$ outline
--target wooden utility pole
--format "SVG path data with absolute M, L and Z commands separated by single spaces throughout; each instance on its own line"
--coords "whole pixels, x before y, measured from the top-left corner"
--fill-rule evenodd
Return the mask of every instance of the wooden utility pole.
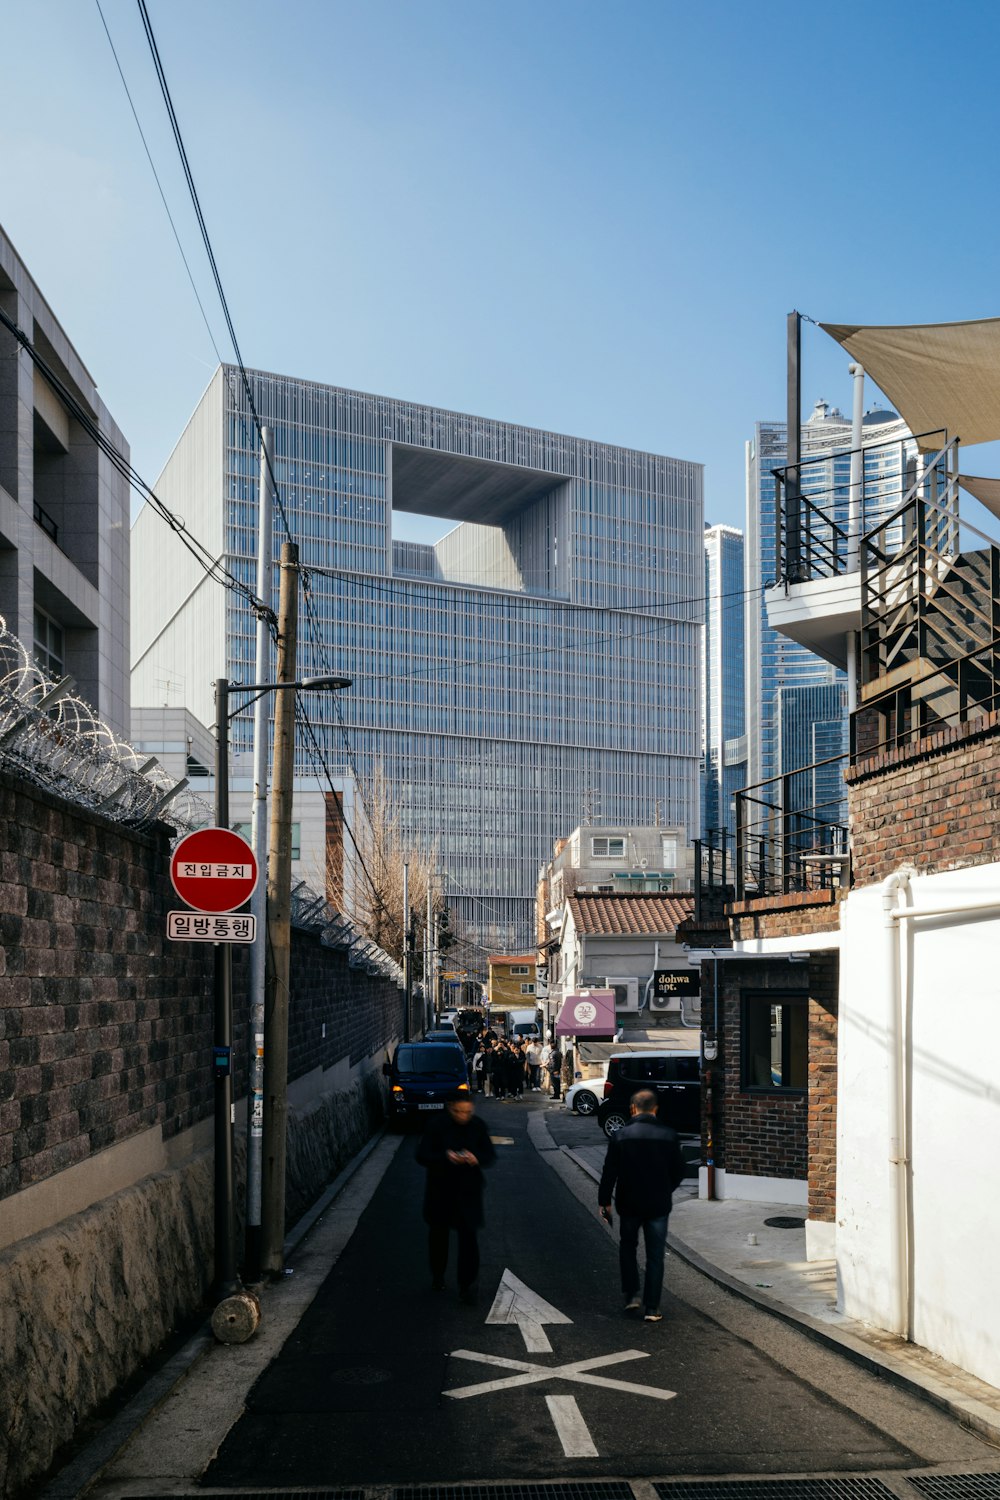
M 283 1269 L 286 1162 L 288 1039 L 291 921 L 291 841 L 295 732 L 295 691 L 289 689 L 276 694 L 272 794 L 267 887 L 268 933 L 264 1059 L 264 1138 L 262 1182 L 261 1269 L 265 1275 L 279 1276 Z M 296 677 L 299 553 L 296 544 L 285 542 L 281 550 L 276 684 L 293 683 Z

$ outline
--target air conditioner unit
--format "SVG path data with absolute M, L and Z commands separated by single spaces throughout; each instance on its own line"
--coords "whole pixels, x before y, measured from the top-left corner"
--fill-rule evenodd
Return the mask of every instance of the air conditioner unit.
M 615 994 L 615 1005 L 616 1013 L 637 1013 L 639 1008 L 639 979 L 634 976 L 607 976 L 602 982 L 602 987 L 613 990 Z
M 661 1014 L 672 1012 L 677 1013 L 681 1011 L 681 999 L 679 995 L 659 996 L 653 990 L 650 995 L 649 1008 L 651 1012 Z

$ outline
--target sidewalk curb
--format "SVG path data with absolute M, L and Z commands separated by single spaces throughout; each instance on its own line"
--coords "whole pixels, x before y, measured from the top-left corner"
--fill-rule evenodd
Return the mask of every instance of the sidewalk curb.
M 860 1340 L 848 1333 L 838 1331 L 765 1295 L 716 1266 L 688 1246 L 673 1233 L 669 1233 L 667 1242 L 670 1249 L 693 1268 L 713 1281 L 829 1348 L 844 1355 L 873 1374 L 944 1410 L 963 1425 L 1000 1447 L 1000 1413 L 973 1398 L 958 1399 L 947 1387 L 928 1376 L 922 1378 L 889 1355 L 879 1356 Z M 574 1148 L 564 1145 L 560 1149 L 583 1172 L 598 1183 L 600 1175 Z
M 204 1355 L 216 1345 L 209 1316 L 182 1346 L 148 1379 L 131 1399 L 69 1462 L 54 1473 L 39 1494 L 39 1500 L 73 1500 L 84 1493 L 152 1413 L 190 1372 Z M 386 1131 L 383 1125 L 368 1140 L 287 1234 L 283 1249 L 286 1256 L 296 1250 L 322 1215 L 384 1138 Z M 264 1296 L 271 1284 L 264 1284 Z

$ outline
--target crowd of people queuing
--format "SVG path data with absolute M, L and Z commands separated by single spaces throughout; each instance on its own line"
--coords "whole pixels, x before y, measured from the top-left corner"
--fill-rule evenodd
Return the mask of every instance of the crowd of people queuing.
M 527 1092 L 547 1092 L 552 1099 L 560 1099 L 564 1071 L 568 1066 L 572 1080 L 572 1049 L 568 1048 L 565 1055 L 557 1040 L 545 1046 L 538 1038 L 505 1038 L 489 1027 L 479 1036 L 459 1030 L 458 1037 L 465 1050 L 470 1072 L 470 1084 L 478 1093 L 500 1100 L 521 1100 Z

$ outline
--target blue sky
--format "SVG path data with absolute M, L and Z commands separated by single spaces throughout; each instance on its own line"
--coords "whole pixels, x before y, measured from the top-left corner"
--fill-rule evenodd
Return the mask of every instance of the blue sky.
M 326 0 L 147 0 L 245 361 L 260 367 L 658 451 L 705 463 L 706 520 L 742 524 L 744 444 L 756 419 L 783 417 L 785 315 L 791 307 L 832 322 L 926 322 L 998 315 L 996 168 L 998 8 L 961 0 L 946 9 L 917 0 L 813 6 L 770 0 L 592 4 L 590 0 Z M 86 361 L 146 477 L 154 480 L 210 375 L 216 358 L 174 241 L 93 0 L 32 0 L 6 12 L 0 118 L 0 219 Z M 101 1 L 220 350 L 230 354 L 134 0 Z M 818 396 L 850 408 L 846 356 L 807 325 L 803 393 L 806 411 Z

